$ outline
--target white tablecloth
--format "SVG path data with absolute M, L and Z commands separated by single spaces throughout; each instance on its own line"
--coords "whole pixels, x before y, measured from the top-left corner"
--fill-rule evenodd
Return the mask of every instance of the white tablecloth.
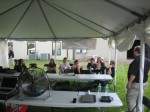
M 107 81 L 112 80 L 112 77 L 110 75 L 104 74 L 106 75 L 102 74 L 77 74 L 74 76 L 66 75 L 52 74 L 48 73 L 47 76 L 48 74 L 49 79 L 64 80 L 71 80 L 86 81 L 91 81 L 96 80 Z
M 76 74 L 75 76 L 67 75 L 62 74 L 62 75 L 57 74 L 53 74 L 47 73 L 47 74 L 49 78 L 49 79 L 62 80 L 71 80 L 86 81 L 91 81 L 96 80 L 107 81 L 112 80 L 112 77 L 110 75 L 104 74 Z M 8 74 L 0 73 L 0 77 L 2 80 L 2 77 L 6 76 L 10 77 L 8 76 L 19 76 L 20 74 L 21 73 Z
M 51 92 L 51 97 L 44 101 L 42 100 L 33 100 L 33 98 L 32 97 L 27 100 L 20 101 L 18 98 L 18 96 L 16 96 L 12 98 L 7 101 L 6 102 L 6 103 L 15 104 L 25 104 L 33 106 L 37 106 L 50 107 L 66 107 L 70 108 L 81 107 L 118 107 L 123 106 L 123 105 L 120 99 L 116 93 L 108 93 L 109 96 L 113 97 L 113 101 L 112 101 L 109 103 L 104 102 L 100 102 L 100 97 L 104 95 L 106 95 L 106 93 L 102 93 L 98 94 L 97 92 L 92 92 L 90 93 L 96 95 L 96 102 L 94 103 L 81 103 L 80 100 L 81 95 L 78 94 L 86 94 L 86 92 L 81 93 L 77 92 L 63 91 L 51 91 L 50 94 Z M 76 98 L 77 100 L 77 102 L 76 103 L 72 103 L 73 98 Z

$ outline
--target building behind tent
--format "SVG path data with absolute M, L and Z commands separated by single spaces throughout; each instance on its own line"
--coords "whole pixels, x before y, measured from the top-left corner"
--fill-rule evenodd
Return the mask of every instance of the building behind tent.
M 15 59 L 20 59 L 18 58 L 27 59 L 44 59 L 55 58 L 55 41 L 16 41 L 12 40 L 8 42 L 9 47 L 10 46 L 12 46 L 12 48 L 15 54 Z M 63 57 L 69 57 L 67 58 L 71 60 L 75 59 L 79 59 L 81 61 L 85 61 L 90 60 L 88 59 L 92 57 L 96 58 L 99 56 L 103 57 L 105 61 L 108 61 L 110 56 L 111 61 L 115 59 L 115 49 L 113 48 L 109 48 L 108 44 L 108 40 L 100 39 L 102 38 L 97 38 L 96 44 L 96 48 L 94 50 L 84 49 L 62 49 L 62 41 L 56 41 L 56 49 L 57 59 L 62 61 Z M 126 52 L 118 52 L 118 59 L 125 60 L 126 60 Z

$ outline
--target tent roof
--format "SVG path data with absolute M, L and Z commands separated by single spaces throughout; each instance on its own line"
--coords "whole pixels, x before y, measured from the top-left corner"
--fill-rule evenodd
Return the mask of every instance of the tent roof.
M 139 22 L 147 17 L 147 15 L 150 11 L 150 0 L 143 0 L 145 1 L 137 0 L 1 0 L 0 3 L 0 39 L 4 39 L 27 40 L 47 40 L 54 39 L 87 38 L 106 38 L 110 37 L 119 33 L 126 28 L 127 28 L 137 22 Z

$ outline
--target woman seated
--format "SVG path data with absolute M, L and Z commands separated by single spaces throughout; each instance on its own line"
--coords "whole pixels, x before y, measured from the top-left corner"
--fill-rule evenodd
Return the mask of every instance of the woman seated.
M 82 69 L 84 69 L 79 65 L 79 61 L 77 60 L 75 60 L 73 65 L 72 66 L 72 70 L 73 70 L 75 74 L 80 74 Z
M 115 73 L 115 62 L 114 61 L 110 61 L 110 64 L 108 69 L 107 70 L 107 74 L 112 76 L 112 79 L 114 77 Z M 112 81 L 101 81 L 101 84 L 103 88 L 107 85 L 105 84 L 111 84 Z
M 96 59 L 92 58 L 91 57 L 90 62 L 89 64 L 88 62 L 87 69 L 91 71 L 92 70 L 96 70 L 97 69 L 97 65 L 95 64 L 95 60 Z
M 45 72 L 50 73 L 56 73 L 56 66 L 55 62 L 53 58 L 51 58 L 47 68 L 47 71 Z
M 107 73 L 113 77 L 114 77 L 115 73 L 115 62 L 114 61 L 110 61 L 110 66 L 109 64 L 108 72 Z
M 25 70 L 27 68 L 25 64 L 23 59 L 19 59 L 15 66 L 14 65 L 14 69 L 18 72 L 21 72 Z
M 102 74 L 106 74 L 107 70 L 106 72 L 107 68 L 105 65 L 104 61 L 102 57 L 98 57 L 97 60 L 96 64 L 97 66 L 97 70 L 100 70 L 101 75 Z
M 97 69 L 100 70 L 101 70 L 102 63 L 101 65 L 102 61 L 102 59 L 103 58 L 99 57 L 97 59 L 96 65 L 97 63 Z

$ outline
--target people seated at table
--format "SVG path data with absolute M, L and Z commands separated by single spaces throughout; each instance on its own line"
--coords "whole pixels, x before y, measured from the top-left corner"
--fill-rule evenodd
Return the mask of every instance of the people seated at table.
M 113 77 L 114 77 L 115 71 L 115 62 L 114 61 L 110 61 L 110 63 L 109 68 L 106 67 L 104 62 L 102 61 L 100 70 L 101 72 L 101 74 L 107 74 L 112 76 Z M 106 85 L 111 83 L 109 82 L 111 81 L 105 81 L 96 80 L 90 84 L 97 84 L 98 85 L 100 83 L 102 87 L 103 91 L 104 90 Z M 99 59 L 98 60 L 99 62 Z
M 113 78 L 115 74 L 115 62 L 111 60 L 110 63 L 107 73 L 108 74 L 112 76 Z
M 107 72 L 103 74 L 106 74 L 113 76 L 111 77 L 113 78 L 115 74 L 115 62 L 111 60 L 109 65 L 109 69 L 108 67 L 106 71 L 104 72 Z M 100 81 L 102 88 L 106 88 L 104 87 L 108 84 L 111 84 L 113 82 L 111 81 Z M 106 68 L 105 67 L 105 69 L 106 69 Z
M 103 58 L 102 57 L 98 57 L 96 63 L 98 72 L 96 73 L 100 73 L 99 72 L 101 73 L 101 70 L 103 63 Z
M 111 75 L 113 79 L 115 72 L 115 62 L 111 60 L 109 66 L 109 68 L 105 68 L 106 66 L 103 68 L 106 70 L 102 72 L 107 72 L 103 74 L 106 74 Z M 102 87 L 105 88 L 106 84 L 110 84 L 112 82 L 110 81 L 100 81 Z
M 96 62 L 97 68 L 97 70 L 100 70 L 101 74 L 106 74 L 107 70 L 107 67 L 105 66 L 104 59 L 102 57 L 98 57 Z
M 25 70 L 27 68 L 25 64 L 23 59 L 19 59 L 16 63 L 14 67 L 14 68 L 17 72 L 21 72 Z
M 56 64 L 54 59 L 52 58 L 51 58 L 47 68 L 47 71 L 45 72 L 50 73 L 56 73 Z
M 99 70 L 101 70 L 101 66 L 103 65 L 101 65 L 102 61 L 102 58 L 100 57 L 98 57 L 96 63 L 98 71 Z
M 63 59 L 63 63 L 60 64 L 59 68 L 61 73 L 64 74 L 65 72 L 66 71 L 71 69 L 70 65 L 67 61 L 67 57 L 64 57 Z
M 72 70 L 73 70 L 75 74 L 80 74 L 82 69 L 83 69 L 81 65 L 79 64 L 79 60 L 75 60 L 73 65 L 72 66 Z
M 93 58 L 91 58 L 90 61 L 91 62 L 87 64 L 87 69 L 91 71 L 94 70 L 98 69 L 97 68 L 97 64 L 96 66 L 95 59 Z

